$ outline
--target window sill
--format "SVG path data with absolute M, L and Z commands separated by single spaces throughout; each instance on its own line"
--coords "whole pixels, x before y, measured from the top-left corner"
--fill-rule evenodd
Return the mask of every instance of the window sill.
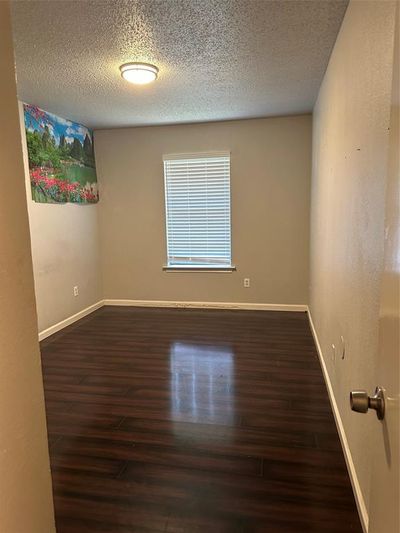
M 192 272 L 215 273 L 230 273 L 237 270 L 235 266 L 225 266 L 221 267 L 215 266 L 206 267 L 200 266 L 168 266 L 163 266 L 163 271 L 168 272 Z

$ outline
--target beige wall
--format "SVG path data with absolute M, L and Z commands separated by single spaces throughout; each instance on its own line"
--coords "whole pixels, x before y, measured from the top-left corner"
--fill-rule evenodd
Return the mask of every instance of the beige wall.
M 373 412 L 363 416 L 350 411 L 348 398 L 350 389 L 364 388 L 373 393 L 376 384 L 380 284 L 383 261 L 385 198 L 393 58 L 394 2 L 365 2 L 351 1 L 336 42 L 314 111 L 313 130 L 313 162 L 311 228 L 311 281 L 310 308 L 332 383 L 367 510 L 369 509 L 371 446 L 380 427 Z M 345 360 L 341 359 L 341 334 L 345 340 Z M 336 362 L 333 361 L 332 343 L 337 347 Z
M 100 219 L 104 297 L 114 299 L 231 302 L 250 302 L 280 304 L 307 304 L 308 284 L 309 196 L 311 165 L 311 116 L 297 116 L 204 124 L 105 130 L 95 131 L 96 160 L 101 190 Z M 162 154 L 204 152 L 217 150 L 231 150 L 232 232 L 233 261 L 238 270 L 233 273 L 167 273 L 162 271 L 166 258 L 163 171 Z M 243 277 L 251 278 L 251 287 L 247 289 L 243 287 Z
M 0 181 L 2 193 L 0 197 L 0 531 L 7 533 L 50 533 L 55 531 L 54 523 L 41 368 L 38 343 L 30 245 L 17 103 L 9 7 L 8 2 L 0 2 L 0 70 L 1 74 L 0 97 L 2 124 L 0 131 Z
M 51 204 L 37 203 L 32 200 L 29 176 L 26 142 L 24 131 L 23 108 L 20 103 L 20 114 L 25 170 L 31 240 L 39 331 L 44 330 L 96 303 L 102 299 L 98 225 L 98 205 Z M 73 286 L 78 286 L 79 295 L 74 297 Z

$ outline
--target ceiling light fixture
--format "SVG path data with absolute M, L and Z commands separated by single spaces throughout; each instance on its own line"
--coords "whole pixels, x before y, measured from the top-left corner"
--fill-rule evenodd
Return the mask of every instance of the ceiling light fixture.
M 142 85 L 150 83 L 156 80 L 158 75 L 158 68 L 155 66 L 150 64 L 144 63 L 133 62 L 124 64 L 119 67 L 123 78 L 130 83 Z

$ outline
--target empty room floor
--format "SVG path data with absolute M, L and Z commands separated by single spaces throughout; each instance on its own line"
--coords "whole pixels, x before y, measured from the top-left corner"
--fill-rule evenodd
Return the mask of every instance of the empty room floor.
M 362 531 L 318 358 L 305 313 L 103 307 L 94 313 L 42 342 L 41 347 L 57 529 L 58 533 L 198 532 L 341 533 Z

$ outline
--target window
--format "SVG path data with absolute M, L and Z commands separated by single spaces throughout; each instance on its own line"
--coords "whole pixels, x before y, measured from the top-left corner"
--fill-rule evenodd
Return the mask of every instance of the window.
M 232 269 L 231 262 L 231 228 L 230 205 L 230 153 L 220 153 L 164 156 L 165 199 L 166 203 L 167 261 L 167 268 L 176 269 L 182 268 L 207 269 Z

